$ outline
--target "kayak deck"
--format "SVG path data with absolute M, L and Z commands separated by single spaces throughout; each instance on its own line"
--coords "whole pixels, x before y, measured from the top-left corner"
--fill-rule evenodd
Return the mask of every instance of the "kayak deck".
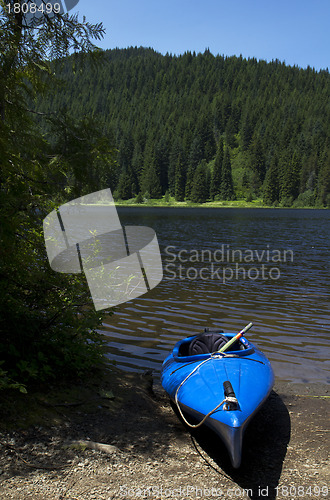
M 222 353 L 205 353 L 192 356 L 181 354 L 186 352 L 186 345 L 193 339 L 187 338 L 177 343 L 172 352 L 163 363 L 162 385 L 173 401 L 177 400 L 180 409 L 188 416 L 199 422 L 220 403 L 225 399 L 223 383 L 228 380 L 231 384 L 237 399 L 237 405 L 229 409 L 224 403 L 205 420 L 205 424 L 220 436 L 228 449 L 233 467 L 239 467 L 241 459 L 243 434 L 247 424 L 263 403 L 268 396 L 273 386 L 274 378 L 270 363 L 266 357 L 252 344 L 242 337 L 238 350 Z M 232 338 L 235 334 L 225 334 L 228 339 Z

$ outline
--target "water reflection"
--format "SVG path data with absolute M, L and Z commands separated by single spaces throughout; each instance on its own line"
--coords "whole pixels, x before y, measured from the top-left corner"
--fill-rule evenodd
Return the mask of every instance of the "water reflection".
M 144 296 L 119 306 L 103 330 L 109 341 L 108 357 L 126 370 L 139 370 L 152 369 L 159 373 L 162 361 L 178 339 L 188 334 L 200 332 L 205 326 L 220 327 L 227 331 L 237 331 L 251 321 L 256 325 L 247 336 L 264 351 L 271 361 L 277 376 L 284 380 L 304 382 L 330 382 L 329 369 L 329 333 L 330 321 L 329 298 L 329 250 L 330 236 L 329 225 L 330 213 L 325 210 L 211 209 L 186 209 L 143 208 L 119 208 L 119 216 L 123 225 L 145 225 L 155 229 L 161 247 L 164 269 L 164 278 L 160 285 Z M 256 250 L 260 254 L 251 262 L 234 262 L 231 258 L 227 261 L 214 263 L 215 268 L 235 268 L 236 263 L 245 269 L 245 279 L 242 271 L 224 282 L 222 273 L 212 275 L 210 262 L 181 262 L 177 256 L 181 249 L 188 250 L 183 254 L 186 259 L 194 249 L 199 252 L 206 250 L 215 251 L 221 248 L 226 244 L 230 250 Z M 266 253 L 260 262 L 260 256 L 266 250 L 293 250 L 293 260 L 277 262 L 267 261 Z M 274 280 L 266 273 L 273 267 L 278 267 L 280 275 Z M 265 266 L 265 276 L 269 279 L 262 279 L 261 265 Z M 260 273 L 255 280 L 256 271 L 247 274 L 252 267 Z M 186 271 L 191 267 L 196 270 L 187 276 Z M 177 258 L 169 255 L 168 245 Z M 179 264 L 182 268 L 181 280 L 178 271 Z M 172 263 L 171 272 L 165 266 Z M 207 270 L 200 275 L 202 267 Z

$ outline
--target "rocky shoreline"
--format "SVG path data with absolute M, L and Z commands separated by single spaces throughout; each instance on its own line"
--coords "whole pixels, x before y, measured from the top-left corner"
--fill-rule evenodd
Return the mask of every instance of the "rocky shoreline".
M 249 425 L 245 433 L 242 466 L 237 471 L 231 467 L 227 453 L 221 442 L 207 429 L 202 428 L 191 434 L 174 413 L 166 395 L 158 384 L 153 382 L 150 374 L 139 376 L 112 370 L 100 383 L 96 381 L 70 387 L 54 388 L 28 396 L 14 397 L 6 395 L 0 403 L 0 499 L 104 500 L 148 498 L 154 500 L 169 498 L 177 500 L 247 498 L 302 498 L 306 499 L 327 498 L 329 485 L 328 443 L 329 385 L 306 385 L 277 382 L 268 400 Z

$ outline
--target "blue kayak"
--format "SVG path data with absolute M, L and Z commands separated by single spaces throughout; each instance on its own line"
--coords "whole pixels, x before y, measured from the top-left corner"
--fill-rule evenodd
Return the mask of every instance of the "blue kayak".
M 191 427 L 196 427 L 203 423 L 213 430 L 224 442 L 228 450 L 233 467 L 238 468 L 241 463 L 243 432 L 250 420 L 267 398 L 273 386 L 274 376 L 270 363 L 263 353 L 243 336 L 230 347 L 230 351 L 219 352 L 219 349 L 236 335 L 235 333 L 210 332 L 206 329 L 205 333 L 183 339 L 176 344 L 172 352 L 163 362 L 161 382 L 163 387 L 170 397 L 175 402 L 184 421 Z

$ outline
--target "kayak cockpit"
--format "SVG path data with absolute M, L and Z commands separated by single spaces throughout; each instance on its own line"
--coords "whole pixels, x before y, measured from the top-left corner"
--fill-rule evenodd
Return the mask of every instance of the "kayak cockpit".
M 187 362 L 185 361 L 203 360 L 218 352 L 221 347 L 227 343 L 231 339 L 235 336 L 235 334 L 227 333 L 224 335 L 222 331 L 212 331 L 206 330 L 206 331 L 198 335 L 186 338 L 177 343 L 173 350 L 173 357 L 178 361 Z M 228 355 L 234 354 L 240 356 L 249 355 L 253 353 L 253 348 L 246 338 L 242 337 L 237 341 L 236 341 L 226 353 Z

